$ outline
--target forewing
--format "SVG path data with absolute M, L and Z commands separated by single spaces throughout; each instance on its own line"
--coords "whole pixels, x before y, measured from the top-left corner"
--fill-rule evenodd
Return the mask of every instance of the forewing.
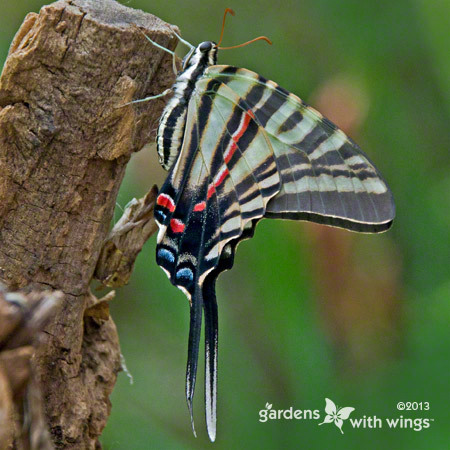
M 204 76 L 222 81 L 240 97 L 244 108 L 251 109 L 259 125 L 264 128 L 275 154 L 282 184 L 280 191 L 268 203 L 265 216 L 308 220 L 358 231 L 376 232 L 387 230 L 396 214 L 391 192 L 383 178 L 373 164 L 357 145 L 332 123 L 297 97 L 271 81 L 265 79 L 254 72 L 229 66 L 211 66 Z

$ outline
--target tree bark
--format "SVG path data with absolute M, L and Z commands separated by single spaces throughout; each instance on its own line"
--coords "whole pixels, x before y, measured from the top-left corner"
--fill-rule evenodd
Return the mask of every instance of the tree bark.
M 87 449 L 100 447 L 98 439 L 106 423 L 110 410 L 109 397 L 120 369 L 120 352 L 115 325 L 109 315 L 90 313 L 97 301 L 90 292 L 89 285 L 112 218 L 117 195 L 130 155 L 152 139 L 164 102 L 158 100 L 122 107 L 127 102 L 162 92 L 173 82 L 172 59 L 168 54 L 150 44 L 133 24 L 138 26 L 165 47 L 174 48 L 176 43 L 169 25 L 151 15 L 125 7 L 111 0 L 65 0 L 43 7 L 39 14 L 29 13 L 14 39 L 0 81 L 0 280 L 11 290 L 61 290 L 64 294 L 61 308 L 50 325 L 34 356 L 35 370 L 40 381 L 48 424 L 56 448 Z

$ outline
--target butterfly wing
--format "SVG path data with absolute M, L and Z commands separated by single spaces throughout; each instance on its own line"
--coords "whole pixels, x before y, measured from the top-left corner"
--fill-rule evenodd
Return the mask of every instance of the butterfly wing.
M 391 192 L 376 169 L 360 149 L 340 130 L 295 96 L 252 72 L 227 66 L 212 66 L 207 69 L 204 76 L 198 80 L 189 104 L 182 148 L 157 199 L 155 217 L 160 228 L 157 245 L 157 262 L 166 272 L 172 283 L 185 292 L 190 301 L 190 326 L 186 383 L 186 397 L 194 429 L 192 403 L 194 394 L 203 311 L 205 315 L 205 397 L 208 433 L 213 442 L 216 432 L 216 413 L 218 326 L 215 281 L 222 271 L 231 268 L 236 247 L 241 240 L 251 236 L 258 220 L 264 216 L 305 219 L 358 231 L 382 231 L 388 228 L 395 214 Z
M 216 430 L 216 409 L 217 387 L 217 364 L 218 342 L 218 324 L 217 305 L 215 291 L 215 285 L 218 275 L 225 270 L 231 269 L 234 261 L 234 256 L 236 247 L 241 240 L 252 237 L 258 220 L 256 219 L 248 223 L 240 237 L 232 240 L 224 247 L 218 266 L 207 275 L 203 285 L 203 297 L 208 300 L 204 302 L 205 324 L 205 400 L 207 427 L 210 438 L 213 442 Z
M 201 79 L 197 83 L 189 104 L 182 149 L 158 195 L 155 216 L 160 229 L 157 240 L 157 262 L 166 272 L 172 283 L 184 291 L 190 300 L 190 327 L 186 384 L 186 396 L 193 426 L 192 403 L 195 385 L 203 309 L 205 314 L 206 398 L 207 426 L 211 440 L 215 439 L 217 364 L 217 308 L 214 289 L 218 274 L 232 266 L 235 247 L 240 240 L 251 236 L 258 219 L 264 215 L 268 202 L 280 189 L 281 183 L 272 147 L 263 129 L 257 124 L 251 112 L 240 105 L 240 98 L 224 84 L 216 80 Z
M 240 98 L 245 108 L 251 109 L 259 125 L 264 128 L 275 154 L 282 183 L 279 193 L 269 202 L 265 216 L 306 220 L 363 232 L 380 232 L 389 228 L 395 215 L 395 209 L 391 191 L 381 175 L 363 151 L 335 125 L 297 97 L 274 83 L 249 70 L 227 66 L 211 66 L 204 76 L 226 83 Z

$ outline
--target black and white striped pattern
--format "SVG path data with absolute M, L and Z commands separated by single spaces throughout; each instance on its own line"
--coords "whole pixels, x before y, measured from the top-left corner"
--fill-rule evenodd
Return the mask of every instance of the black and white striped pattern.
M 217 49 L 214 43 L 210 42 L 205 42 L 203 47 L 192 48 L 183 60 L 183 70 L 177 77 L 176 83 L 172 86 L 173 95 L 167 104 L 161 117 L 157 137 L 157 149 L 161 164 L 165 170 L 169 170 L 177 157 L 181 149 L 186 122 L 187 108 L 196 81 L 203 73 L 207 67 L 215 64 L 217 59 Z
M 206 418 L 209 437 L 214 442 L 216 433 L 217 359 L 218 327 L 215 282 L 221 272 L 232 267 L 236 247 L 241 240 L 252 236 L 257 222 L 264 217 L 308 220 L 356 231 L 379 232 L 388 229 L 395 215 L 392 194 L 378 171 L 358 146 L 333 124 L 298 98 L 273 82 L 245 69 L 216 65 L 217 44 L 205 41 L 190 52 L 183 62 L 183 69 L 173 87 L 174 94 L 163 113 L 158 131 L 157 143 L 162 166 L 170 171 L 157 199 L 155 217 L 160 229 L 157 240 L 157 262 L 165 271 L 173 284 L 184 291 L 190 300 L 190 325 L 186 387 L 187 401 L 194 430 L 192 405 L 195 386 L 203 310 L 205 321 Z
M 227 66 L 216 66 L 208 69 L 205 76 L 220 80 L 233 90 L 253 112 L 258 123 L 264 129 L 276 156 L 278 168 L 282 181 L 281 191 L 269 203 L 265 216 L 312 220 L 357 231 L 377 232 L 388 229 L 395 214 L 392 195 L 383 178 L 360 148 L 338 128 L 318 112 L 276 84 L 250 71 Z

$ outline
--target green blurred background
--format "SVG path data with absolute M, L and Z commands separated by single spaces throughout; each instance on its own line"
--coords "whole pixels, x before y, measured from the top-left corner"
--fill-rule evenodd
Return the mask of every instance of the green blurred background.
M 233 45 L 262 34 L 271 37 L 273 46 L 260 43 L 220 54 L 220 62 L 252 69 L 302 97 L 346 130 L 376 163 L 393 190 L 398 214 L 392 230 L 382 235 L 360 235 L 304 223 L 265 220 L 258 226 L 255 238 L 240 245 L 233 270 L 220 276 L 217 289 L 220 317 L 218 432 L 216 444 L 207 441 L 203 409 L 203 376 L 198 380 L 195 413 L 198 437 L 192 436 L 184 395 L 184 377 L 188 328 L 188 303 L 182 292 L 171 286 L 164 273 L 155 264 L 155 238 L 144 247 L 129 285 L 119 290 L 110 307 L 120 335 L 122 351 L 134 383 L 122 372 L 112 397 L 112 416 L 101 440 L 105 449 L 265 449 L 322 448 L 365 449 L 448 449 L 449 398 L 450 252 L 449 226 L 450 186 L 449 156 L 450 138 L 450 3 L 446 0 L 381 0 L 377 2 L 346 0 L 258 1 L 126 1 L 126 6 L 142 9 L 180 27 L 184 38 L 193 43 L 218 39 L 224 7 L 233 7 L 238 16 L 229 18 L 223 45 Z M 352 429 L 349 421 L 344 422 L 344 435 L 333 425 L 317 426 L 324 418 L 325 396 L 340 406 L 354 406 L 352 417 L 375 416 L 385 418 L 405 417 L 434 419 L 427 430 Z M 153 146 L 134 156 L 118 199 L 117 221 L 123 206 L 133 197 L 141 197 L 153 183 L 161 184 L 166 174 L 157 166 Z M 8 46 L 27 12 L 36 11 L 47 2 L 27 0 L 9 2 L 2 0 L 0 22 L 0 61 L 5 61 Z M 258 413 L 269 402 L 276 409 L 319 409 L 322 420 L 279 420 L 260 423 Z M 396 411 L 398 401 L 430 402 L 430 411 Z

